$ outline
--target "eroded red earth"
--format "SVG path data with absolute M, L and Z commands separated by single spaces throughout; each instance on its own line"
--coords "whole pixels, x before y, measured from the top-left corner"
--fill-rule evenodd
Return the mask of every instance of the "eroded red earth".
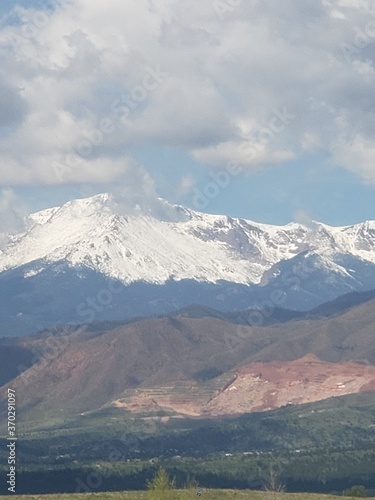
M 232 415 L 255 411 L 263 411 L 277 408 L 290 404 L 300 404 L 322 400 L 331 397 L 357 393 L 368 390 L 375 390 L 375 366 L 352 362 L 338 363 L 326 363 L 311 354 L 294 361 L 284 362 L 280 361 L 264 362 L 255 362 L 241 367 L 237 370 L 220 377 L 216 383 L 199 384 L 194 381 L 186 381 L 176 382 L 167 386 L 140 388 L 131 392 L 126 391 L 123 396 L 113 403 L 118 407 L 122 407 L 135 412 L 154 411 L 161 408 L 171 410 L 177 414 L 195 416 L 209 416 Z

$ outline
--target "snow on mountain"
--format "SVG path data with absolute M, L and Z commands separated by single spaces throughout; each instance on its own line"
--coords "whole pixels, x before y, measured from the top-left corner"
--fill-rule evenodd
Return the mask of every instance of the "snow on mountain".
M 101 194 L 89 198 L 72 201 L 60 207 L 51 208 L 31 215 L 29 229 L 24 233 L 12 238 L 11 243 L 0 252 L 0 272 L 18 267 L 36 261 L 54 262 L 67 261 L 72 267 L 83 265 L 104 275 L 128 283 L 139 281 L 161 284 L 170 279 L 178 280 L 191 279 L 215 283 L 221 280 L 243 284 L 259 284 L 264 276 L 277 264 L 295 257 L 303 252 L 320 255 L 320 264 L 328 270 L 345 275 L 348 271 L 337 256 L 342 254 L 375 264 L 375 220 L 352 226 L 334 227 L 315 222 L 308 227 L 294 222 L 284 226 L 275 226 L 219 215 L 203 214 L 177 205 L 170 205 L 162 199 L 155 211 L 127 210 L 121 202 L 108 194 Z

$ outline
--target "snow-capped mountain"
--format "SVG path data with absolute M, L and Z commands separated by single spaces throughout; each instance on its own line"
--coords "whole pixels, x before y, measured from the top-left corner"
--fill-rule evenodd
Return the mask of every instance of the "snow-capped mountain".
M 158 313 L 157 302 L 168 302 L 171 307 L 180 307 L 199 301 L 208 305 L 239 309 L 250 306 L 255 299 L 268 300 L 273 289 L 281 291 L 286 297 L 281 306 L 296 309 L 308 309 L 347 292 L 375 288 L 375 220 L 351 226 L 332 227 L 315 221 L 308 226 L 294 223 L 283 226 L 275 226 L 219 215 L 204 214 L 160 200 L 153 210 L 128 209 L 124 203 L 108 194 L 101 194 L 90 198 L 74 200 L 60 207 L 52 208 L 30 215 L 26 232 L 11 237 L 9 243 L 0 253 L 0 289 L 17 282 L 12 313 L 19 319 L 30 313 L 27 306 L 39 299 L 44 316 L 46 283 L 51 296 L 59 295 L 59 310 L 64 312 L 74 292 L 80 290 L 65 320 L 74 320 L 73 309 L 82 306 L 82 301 L 99 286 L 100 291 L 108 280 L 120 281 L 128 292 L 126 302 L 129 306 L 137 296 L 142 306 L 136 314 Z M 112 300 L 106 312 L 108 319 L 116 308 Z M 119 310 L 114 316 L 119 317 L 124 308 L 119 301 Z M 142 292 L 133 292 L 142 283 Z M 102 317 L 97 310 L 94 318 Z M 51 310 L 58 306 L 51 304 Z
M 304 251 L 324 256 L 327 266 L 331 266 L 336 254 L 348 254 L 375 264 L 375 221 L 348 227 L 331 227 L 316 222 L 309 227 L 294 223 L 283 226 L 273 226 L 225 216 L 204 214 L 178 206 L 172 206 L 161 200 L 160 205 L 165 211 L 156 215 L 140 213 L 124 214 L 123 207 L 106 193 L 89 198 L 72 201 L 60 207 L 44 210 L 30 216 L 30 227 L 26 233 L 17 236 L 0 254 L 0 272 L 40 260 L 52 263 L 64 260 L 72 266 L 83 265 L 126 283 L 142 280 L 153 283 L 162 283 L 169 279 L 193 279 L 212 282 L 224 280 L 245 284 L 255 284 L 260 282 L 264 274 L 275 264 L 292 258 Z M 349 272 L 336 263 L 332 269 L 345 274 Z

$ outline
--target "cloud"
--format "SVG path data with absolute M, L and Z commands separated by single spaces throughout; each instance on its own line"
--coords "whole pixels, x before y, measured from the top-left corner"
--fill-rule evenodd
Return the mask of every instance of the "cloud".
M 370 2 L 349 0 L 249 1 L 227 9 L 220 16 L 212 0 L 195 0 L 191 2 L 140 0 L 93 2 L 89 0 L 71 0 L 67 2 L 54 2 L 54 9 L 16 7 L 11 24 L 2 24 L 0 28 L 2 75 L 0 86 L 0 125 L 8 129 L 0 137 L 0 183 L 4 185 L 32 184 L 113 183 L 125 177 L 136 179 L 132 172 L 140 167 L 132 160 L 130 151 L 151 143 L 164 147 L 178 148 L 200 163 L 222 166 L 233 160 L 249 172 L 297 158 L 300 152 L 312 154 L 320 151 L 330 155 L 336 165 L 354 172 L 366 182 L 372 182 L 375 141 L 375 99 L 373 91 L 375 80 L 375 17 Z M 285 109 L 295 117 L 287 123 L 274 123 L 275 111 Z M 56 164 L 65 167 L 65 175 L 56 174 Z M 266 135 L 265 129 L 270 129 L 274 136 Z
M 294 212 L 293 216 L 293 220 L 298 223 L 310 229 L 315 229 L 316 227 L 316 223 L 313 217 L 309 213 L 304 210 L 300 209 L 299 209 Z
M 196 181 L 192 175 L 186 175 L 181 178 L 178 186 L 176 191 L 178 196 L 183 196 L 190 192 L 193 186 L 195 185 Z
M 217 166 L 227 165 L 232 163 L 242 167 L 250 168 L 255 171 L 260 167 L 272 164 L 273 165 L 286 162 L 295 158 L 295 154 L 290 150 L 278 150 L 260 142 L 234 141 L 227 141 L 216 146 L 212 146 L 207 148 L 197 149 L 193 151 L 193 157 L 200 162 Z
M 12 189 L 2 189 L 0 192 L 0 249 L 4 247 L 8 243 L 10 235 L 18 233 L 22 231 L 26 228 L 28 211 L 26 206 L 19 199 Z
M 370 138 L 365 137 L 358 133 L 350 142 L 348 142 L 341 140 L 337 141 L 333 154 L 333 159 L 335 163 L 343 166 L 349 170 L 360 175 L 368 185 L 375 186 L 375 142 Z
M 26 114 L 27 108 L 26 103 L 21 95 L 20 89 L 18 89 L 9 84 L 4 76 L 0 74 L 0 131 L 4 128 L 14 126 L 21 121 Z

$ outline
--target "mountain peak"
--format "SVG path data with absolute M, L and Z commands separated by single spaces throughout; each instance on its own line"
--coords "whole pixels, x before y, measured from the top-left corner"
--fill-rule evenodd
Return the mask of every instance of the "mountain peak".
M 141 280 L 154 283 L 163 283 L 167 280 L 193 279 L 199 281 L 217 282 L 221 280 L 249 285 L 259 283 L 265 273 L 278 263 L 295 257 L 303 252 L 317 253 L 328 266 L 335 254 L 348 254 L 375 263 L 375 222 L 370 221 L 354 226 L 335 228 L 316 222 L 310 228 L 296 222 L 283 226 L 267 225 L 248 220 L 197 212 L 179 205 L 173 205 L 161 198 L 140 206 L 124 198 L 103 193 L 90 197 L 71 201 L 59 207 L 50 208 L 30 215 L 30 228 L 24 233 L 15 237 L 0 255 L 0 272 L 36 261 L 54 262 L 65 261 L 72 266 L 86 266 L 107 276 L 127 283 Z

